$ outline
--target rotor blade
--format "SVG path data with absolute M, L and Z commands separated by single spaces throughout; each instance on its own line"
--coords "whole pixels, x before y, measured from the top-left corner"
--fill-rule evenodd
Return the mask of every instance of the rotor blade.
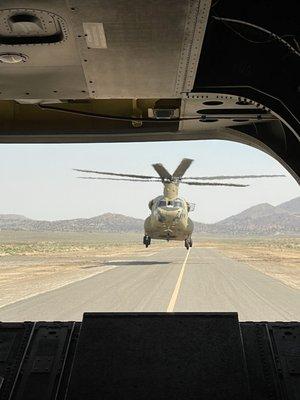
M 162 179 L 172 179 L 172 177 L 171 175 L 161 163 L 155 163 L 157 164 L 152 164 L 153 167 L 158 174 Z
M 201 180 L 216 180 L 235 179 L 254 178 L 264 178 L 281 177 L 285 177 L 285 175 L 244 175 L 228 176 L 222 175 L 224 176 L 215 176 L 207 177 L 209 176 L 197 177 L 187 177 L 183 178 L 184 180 L 188 179 Z
M 83 179 L 104 180 L 121 181 L 141 182 L 161 182 L 161 180 L 157 178 L 158 179 L 139 179 L 121 178 L 114 178 L 96 177 L 76 177 L 79 179 Z
M 93 173 L 97 174 L 106 175 L 117 176 L 134 178 L 149 179 L 154 179 L 158 177 L 154 176 L 147 176 L 143 175 L 131 174 L 118 173 L 102 171 L 89 170 L 77 169 L 72 169 L 75 171 L 87 173 Z
M 177 178 L 181 178 L 185 173 L 190 166 L 193 161 L 192 159 L 186 159 L 186 158 L 182 160 L 176 169 L 173 174 L 173 177 Z
M 190 185 L 207 186 L 222 186 L 239 187 L 246 187 L 250 185 L 237 184 L 223 183 L 215 182 L 217 183 L 207 182 L 182 182 L 180 183 Z

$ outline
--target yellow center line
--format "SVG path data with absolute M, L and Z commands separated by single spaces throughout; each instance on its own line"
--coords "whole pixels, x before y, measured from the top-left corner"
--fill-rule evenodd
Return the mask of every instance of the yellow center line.
M 173 312 L 177 299 L 180 288 L 182 281 L 186 264 L 190 253 L 191 248 L 189 248 L 181 269 L 177 282 L 175 287 L 170 301 L 167 310 L 167 312 Z

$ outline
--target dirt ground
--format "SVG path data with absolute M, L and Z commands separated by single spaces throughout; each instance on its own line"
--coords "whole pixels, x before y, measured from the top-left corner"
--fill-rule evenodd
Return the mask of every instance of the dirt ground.
M 283 238 L 254 238 L 246 239 L 242 238 L 228 239 L 218 239 L 211 241 L 207 241 L 203 244 L 220 249 L 225 255 L 238 261 L 244 262 L 263 273 L 279 280 L 289 286 L 300 289 L 300 238 L 294 237 L 285 237 Z
M 140 256 L 149 257 L 162 248 L 182 246 L 182 243 L 172 242 L 168 243 L 159 241 L 152 243 L 150 248 L 146 249 L 142 246 L 140 235 L 136 234 L 92 234 L 48 233 L 0 232 L 0 307 L 13 302 L 84 279 L 111 269 L 113 261 Z M 217 248 L 226 256 L 245 263 L 265 274 L 274 277 L 289 286 L 300 289 L 300 238 L 213 238 L 195 237 L 193 242 L 196 246 Z
M 104 236 L 100 234 L 41 233 L 7 232 L 0 232 L 0 307 L 50 290 L 56 289 L 70 283 L 81 280 L 106 271 L 112 268 L 111 262 L 114 260 L 143 255 L 150 256 L 163 246 L 162 242 L 153 243 L 149 249 L 145 249 L 140 243 L 141 241 L 139 235 L 131 234 L 126 235 L 110 234 Z

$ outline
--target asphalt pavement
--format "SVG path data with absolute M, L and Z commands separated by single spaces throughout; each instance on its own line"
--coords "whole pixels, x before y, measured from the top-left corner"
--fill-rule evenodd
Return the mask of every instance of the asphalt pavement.
M 193 248 L 187 252 L 185 248 L 168 248 L 153 253 L 150 246 L 148 255 L 117 260 L 113 260 L 108 263 L 112 268 L 105 272 L 26 299 L 0 308 L 0 321 L 49 320 L 64 321 L 81 320 L 83 312 L 124 311 L 152 311 L 183 312 L 188 311 L 225 312 L 238 311 L 240 321 L 300 321 L 300 291 L 290 287 L 254 269 L 243 262 L 239 262 L 225 256 L 219 250 L 208 248 Z

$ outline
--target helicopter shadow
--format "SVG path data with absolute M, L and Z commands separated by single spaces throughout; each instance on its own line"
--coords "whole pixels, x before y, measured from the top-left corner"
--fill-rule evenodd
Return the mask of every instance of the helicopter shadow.
M 118 266 L 130 266 L 134 265 L 138 266 L 159 265 L 164 265 L 169 264 L 172 262 L 164 261 L 142 261 L 137 260 L 133 261 L 121 261 L 115 262 L 111 261 L 109 264 L 115 265 Z
M 131 260 L 125 261 L 127 260 L 122 261 L 118 261 L 114 262 L 113 260 L 106 263 L 101 263 L 103 264 L 85 266 L 81 267 L 81 269 L 85 269 L 96 268 L 102 266 L 143 266 L 160 265 L 164 265 L 171 264 L 171 262 L 167 261 L 154 261 L 146 260 L 148 261 Z

